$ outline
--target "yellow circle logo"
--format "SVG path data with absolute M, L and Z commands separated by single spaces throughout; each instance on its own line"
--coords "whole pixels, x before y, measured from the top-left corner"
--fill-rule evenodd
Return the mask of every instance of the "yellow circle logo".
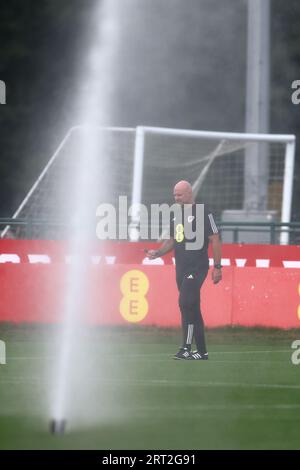
M 139 322 L 145 318 L 148 312 L 148 303 L 145 297 L 149 289 L 149 282 L 147 276 L 142 271 L 136 270 L 132 270 L 125 273 L 122 277 L 120 283 L 120 288 L 123 295 L 120 304 L 120 312 L 127 322 Z
M 300 319 L 300 305 L 298 305 L 298 310 L 297 312 L 298 316 L 299 321 Z M 300 283 L 298 286 L 298 293 L 300 297 Z

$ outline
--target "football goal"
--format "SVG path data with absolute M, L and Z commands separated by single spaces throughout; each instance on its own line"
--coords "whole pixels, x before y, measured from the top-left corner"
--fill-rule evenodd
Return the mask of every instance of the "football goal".
M 217 219 L 222 220 L 223 215 L 229 211 L 240 211 L 244 218 L 254 213 L 272 214 L 272 220 L 283 223 L 290 223 L 291 212 L 294 169 L 295 135 L 233 133 L 161 128 L 139 126 L 138 128 L 92 127 L 93 138 L 97 145 L 96 158 L 90 171 L 86 126 L 74 126 L 67 134 L 14 213 L 13 218 L 31 221 L 31 238 L 64 238 L 66 229 L 77 209 L 72 202 L 78 199 L 78 188 L 74 183 L 74 169 L 80 173 L 83 167 L 89 176 L 89 187 L 94 186 L 93 197 L 90 201 L 90 209 L 94 215 L 97 205 L 102 202 L 110 203 L 117 208 L 119 196 L 127 196 L 129 204 L 135 203 L 134 207 L 141 203 L 149 207 L 153 204 L 173 203 L 173 185 L 180 180 L 187 180 L 192 184 L 196 201 L 206 203 Z M 137 209 L 131 212 L 130 226 L 138 230 L 139 224 L 139 214 Z M 286 245 L 289 240 L 288 231 L 282 230 L 279 242 Z M 2 237 L 6 236 L 9 228 L 2 230 Z M 25 237 L 21 229 L 18 236 Z

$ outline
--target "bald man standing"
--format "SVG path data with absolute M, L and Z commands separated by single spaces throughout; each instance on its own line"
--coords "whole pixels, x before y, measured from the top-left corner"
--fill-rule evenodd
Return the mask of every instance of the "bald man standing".
M 149 250 L 148 255 L 151 260 L 160 257 L 174 249 L 176 266 L 176 280 L 179 292 L 179 305 L 181 313 L 183 342 L 178 352 L 174 355 L 174 359 L 193 360 L 208 360 L 208 355 L 205 341 L 204 324 L 200 308 L 200 290 L 207 276 L 209 267 L 208 250 L 208 243 L 212 243 L 214 266 L 212 272 L 212 279 L 215 285 L 222 279 L 221 262 L 221 243 L 217 227 L 212 214 L 203 205 L 195 204 L 191 184 L 186 181 L 179 181 L 174 188 L 174 195 L 175 203 L 181 207 L 181 218 L 177 213 L 171 221 L 170 232 L 170 239 L 165 240 L 159 250 Z M 197 350 L 192 353 L 192 344 L 194 338 Z M 202 244 L 196 243 L 198 238 L 202 239 Z M 201 237 L 198 236 L 201 231 Z

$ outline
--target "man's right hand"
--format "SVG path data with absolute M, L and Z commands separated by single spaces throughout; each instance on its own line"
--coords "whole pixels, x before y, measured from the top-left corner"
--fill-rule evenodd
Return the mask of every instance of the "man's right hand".
M 155 259 L 161 256 L 159 253 L 159 250 L 148 250 L 146 249 L 144 250 L 147 255 L 149 259 Z

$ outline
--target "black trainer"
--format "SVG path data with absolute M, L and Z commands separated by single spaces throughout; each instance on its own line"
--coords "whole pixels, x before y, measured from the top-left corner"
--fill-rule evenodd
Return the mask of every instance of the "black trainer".
M 184 360 L 188 359 L 191 353 L 190 352 L 187 348 L 185 348 L 181 347 L 177 353 L 173 356 L 173 359 L 178 360 Z
M 189 360 L 208 360 L 208 353 L 201 354 L 197 351 L 193 351 L 192 354 L 191 352 L 187 358 Z

